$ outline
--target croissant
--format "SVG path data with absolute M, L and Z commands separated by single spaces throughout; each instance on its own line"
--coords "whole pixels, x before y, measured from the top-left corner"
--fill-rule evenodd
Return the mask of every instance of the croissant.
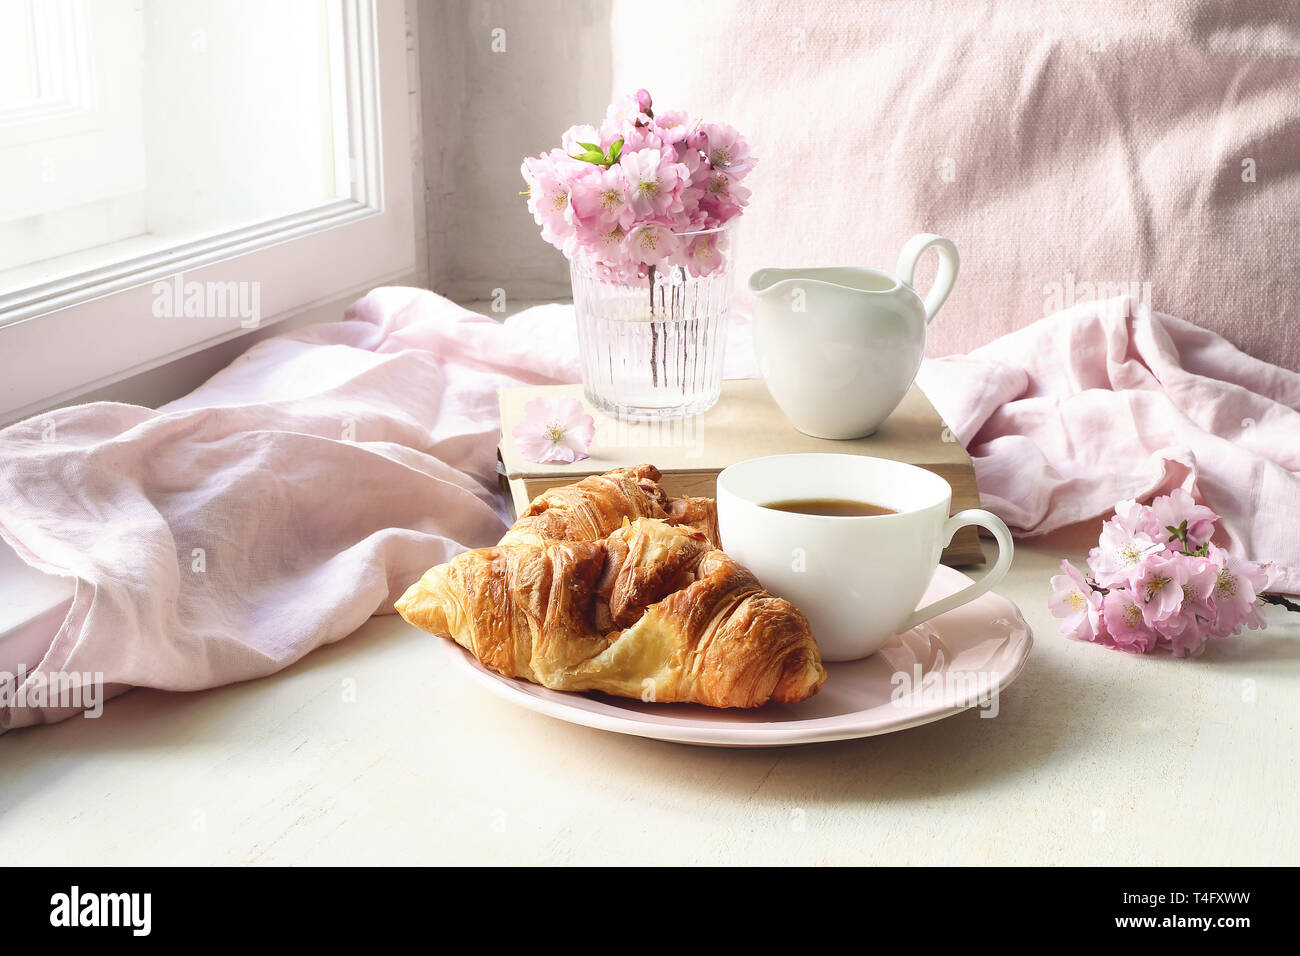
M 601 540 L 621 527 L 624 520 L 644 517 L 662 519 L 671 524 L 690 524 L 702 532 L 714 547 L 720 547 L 715 502 L 709 498 L 669 498 L 658 484 L 661 474 L 653 465 L 644 464 L 629 468 L 621 468 L 585 478 L 574 484 L 551 489 L 534 500 L 500 541 L 502 545 L 524 543 L 540 544 L 549 540 L 578 541 Z
M 701 530 L 637 516 L 600 541 L 533 540 L 468 551 L 426 573 L 396 604 L 407 622 L 461 644 L 487 666 L 507 676 L 523 678 L 560 691 L 591 691 L 664 702 L 693 702 L 715 707 L 751 708 L 773 701 L 793 704 L 819 691 L 827 676 L 806 618 L 795 606 L 766 592 L 751 573 L 715 547 Z

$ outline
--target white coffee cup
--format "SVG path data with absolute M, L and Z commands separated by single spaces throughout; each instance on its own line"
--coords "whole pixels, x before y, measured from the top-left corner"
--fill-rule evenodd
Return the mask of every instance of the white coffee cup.
M 971 509 L 949 516 L 952 492 L 947 480 L 918 467 L 885 459 L 843 454 L 794 454 L 750 459 L 727 468 L 718 475 L 716 495 L 720 533 L 724 550 L 756 575 L 767 590 L 796 604 L 808 618 L 825 661 L 855 660 L 873 654 L 889 637 L 968 602 L 996 586 L 1006 574 L 1013 556 L 1012 536 L 1003 521 L 988 511 Z M 975 524 L 993 533 L 1000 549 L 994 565 L 978 582 L 923 608 L 916 609 L 939 563 L 941 553 L 958 529 Z M 892 509 L 892 514 L 841 517 L 803 514 L 763 507 L 773 503 L 813 499 L 846 499 Z

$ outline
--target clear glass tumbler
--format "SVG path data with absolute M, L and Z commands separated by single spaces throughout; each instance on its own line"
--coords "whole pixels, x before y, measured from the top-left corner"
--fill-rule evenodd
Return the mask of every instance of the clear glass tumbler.
M 651 269 L 649 275 L 635 283 L 605 280 L 579 260 L 570 261 L 585 396 L 590 404 L 616 417 L 629 420 L 656 421 L 696 415 L 712 407 L 720 396 L 735 256 L 735 223 L 720 228 L 676 235 L 683 256 L 695 254 L 718 264 L 705 274 L 694 276 L 685 261 L 671 261 Z

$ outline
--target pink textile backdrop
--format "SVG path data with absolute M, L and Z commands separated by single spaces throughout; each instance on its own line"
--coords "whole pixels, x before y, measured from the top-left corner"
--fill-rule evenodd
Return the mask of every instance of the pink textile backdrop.
M 1300 362 L 1300 5 L 1249 0 L 1043 3 L 1026 0 L 937 0 L 925 3 L 877 3 L 661 0 L 649 16 L 640 0 L 617 0 L 611 21 L 615 91 L 648 88 L 660 104 L 731 123 L 747 134 L 761 161 L 748 182 L 755 194 L 741 233 L 741 278 L 760 266 L 867 265 L 892 269 L 904 240 L 919 231 L 952 237 L 962 253 L 962 276 L 930 332 L 929 356 L 965 352 L 1052 313 L 1092 299 L 1137 293 L 1154 309 L 1215 331 L 1249 354 L 1295 370 Z

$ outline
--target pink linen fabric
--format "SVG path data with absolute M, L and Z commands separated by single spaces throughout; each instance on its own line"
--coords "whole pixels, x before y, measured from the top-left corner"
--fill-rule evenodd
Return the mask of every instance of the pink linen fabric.
M 320 646 L 346 637 L 374 613 L 385 613 L 415 577 L 465 548 L 495 543 L 506 526 L 502 502 L 496 494 L 497 386 L 576 381 L 576 344 L 553 334 L 572 310 L 539 309 L 501 324 L 417 289 L 380 289 L 354 306 L 352 321 L 316 326 L 259 343 L 193 393 L 157 410 L 103 402 L 58 410 L 0 431 L 0 535 L 32 566 L 76 580 L 72 608 L 27 678 L 29 688 L 56 674 L 102 673 L 108 694 L 132 686 L 193 690 L 271 674 Z M 0 727 L 14 727 L 69 716 L 63 709 L 0 708 Z
M 1139 301 L 1121 298 L 1102 303 L 1087 303 L 1038 322 L 970 353 L 925 361 L 917 381 L 973 458 L 983 505 L 1001 516 L 1018 535 L 1038 535 L 1109 514 L 1117 500 L 1146 499 L 1181 485 L 1222 515 L 1221 527 L 1234 551 L 1255 560 L 1276 562 L 1275 591 L 1300 594 L 1300 375 L 1246 355 L 1212 332 L 1152 310 Z
M 757 0 L 661 0 L 648 18 L 640 0 L 616 0 L 611 19 L 613 92 L 648 88 L 657 102 L 730 123 L 745 133 L 760 160 L 747 183 L 755 193 L 741 229 L 739 276 L 770 266 L 857 265 L 893 269 L 903 242 L 919 231 L 953 238 L 962 255 L 961 277 L 930 331 L 928 356 L 962 353 L 1065 308 L 1138 290 L 1155 310 L 1213 330 L 1244 351 L 1285 368 L 1300 369 L 1300 269 L 1296 268 L 1300 200 L 1300 4 L 1249 0 L 1092 0 L 1053 4 L 1035 0 L 939 0 L 923 3 Z M 928 284 L 935 267 L 932 255 L 918 267 L 918 282 Z M 680 42 L 680 24 L 690 23 L 691 43 Z

